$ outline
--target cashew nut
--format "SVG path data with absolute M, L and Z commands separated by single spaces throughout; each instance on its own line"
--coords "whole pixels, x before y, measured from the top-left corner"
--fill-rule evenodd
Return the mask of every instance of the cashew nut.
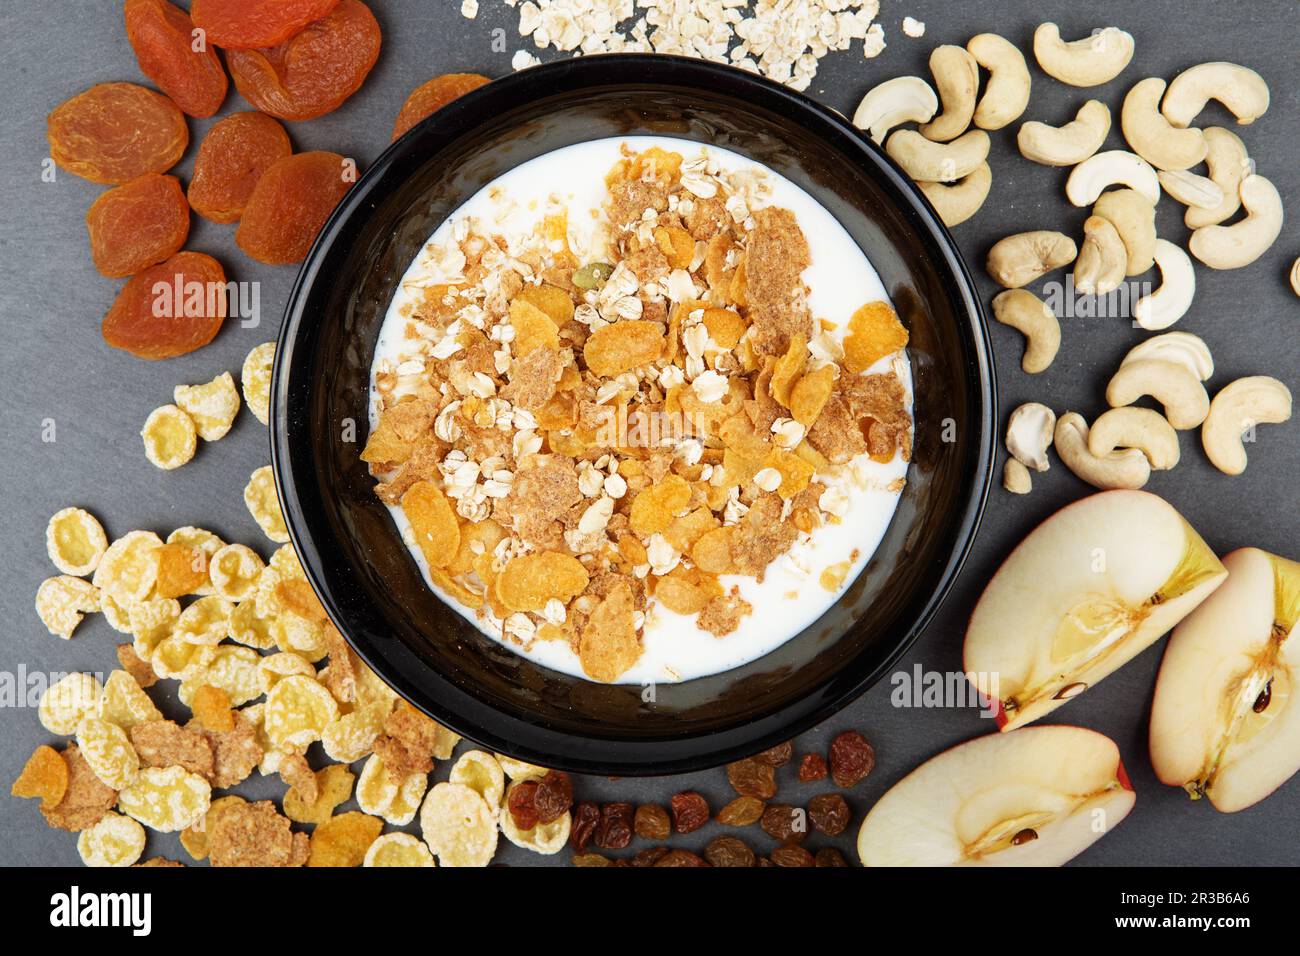
M 1016 329 L 1026 337 L 1026 347 L 1022 359 L 1022 370 L 1029 374 L 1035 374 L 1043 371 L 1051 365 L 1059 348 L 1061 335 L 1059 321 L 1047 306 L 1033 293 L 1023 289 L 1013 289 L 997 294 L 992 303 L 995 320 Z
M 1020 495 L 1029 493 L 1032 489 L 1032 478 L 1028 469 L 1020 462 L 1013 458 L 1008 458 L 1004 465 L 1003 487 L 1009 492 Z
M 1039 230 L 1015 234 L 999 240 L 988 252 L 986 268 L 992 278 L 1006 288 L 1019 288 L 1074 260 L 1078 250 L 1073 239 L 1059 232 Z
M 1172 125 L 1181 128 L 1188 128 L 1210 99 L 1217 100 L 1233 113 L 1240 125 L 1248 125 L 1268 110 L 1270 99 L 1269 88 L 1261 76 L 1253 70 L 1235 63 L 1218 61 L 1199 64 L 1181 72 L 1171 82 L 1160 109 Z
M 1195 272 L 1190 258 L 1180 246 L 1163 239 L 1157 239 L 1155 243 L 1154 260 L 1159 269 L 1162 278 L 1161 285 L 1154 291 L 1138 300 L 1133 306 L 1133 316 L 1138 325 L 1152 332 L 1166 328 L 1176 323 L 1189 309 L 1195 293 Z
M 1078 111 L 1074 120 L 1060 127 L 1055 127 L 1036 121 L 1023 123 L 1017 135 L 1017 146 L 1025 158 L 1044 165 L 1057 166 L 1076 165 L 1096 153 L 1108 135 L 1111 123 L 1110 111 L 1106 105 L 1096 100 L 1088 100 Z
M 981 208 L 989 193 L 992 179 L 989 163 L 983 162 L 964 178 L 950 185 L 934 182 L 917 182 L 918 187 L 935 208 L 946 226 L 953 227 L 967 220 Z
M 1139 449 L 1145 454 L 1153 470 L 1166 470 L 1174 467 L 1179 461 L 1180 451 L 1177 433 L 1164 417 L 1154 410 L 1133 406 L 1110 409 L 1093 422 L 1088 438 L 1088 449 L 1094 457 L 1105 458 L 1118 448 Z
M 1186 169 L 1196 165 L 1205 159 L 1208 147 L 1201 129 L 1182 129 L 1172 126 L 1158 108 L 1167 83 L 1157 76 L 1140 80 L 1126 95 L 1121 112 L 1121 128 L 1125 138 L 1135 152 L 1159 169 L 1173 170 Z
M 1058 456 L 1077 477 L 1099 489 L 1140 489 L 1149 480 L 1151 465 L 1144 452 L 1135 448 L 1114 451 L 1102 459 L 1091 454 L 1088 445 L 1090 431 L 1085 420 L 1078 413 L 1068 412 L 1059 417 L 1055 431 L 1055 445 Z
M 1095 31 L 1088 37 L 1067 43 L 1061 40 L 1058 25 L 1048 22 L 1040 25 L 1035 32 L 1033 46 L 1036 59 L 1045 72 L 1064 83 L 1078 87 L 1089 87 L 1103 84 L 1115 78 L 1130 62 L 1134 51 L 1134 39 L 1130 34 L 1113 26 Z
M 1127 253 L 1123 240 L 1110 220 L 1095 215 L 1089 217 L 1083 225 L 1085 237 L 1074 265 L 1073 276 L 1076 289 L 1086 295 L 1105 295 L 1115 290 L 1126 277 Z
M 1205 160 L 1211 179 L 1222 189 L 1223 197 L 1221 204 L 1210 210 L 1193 206 L 1188 208 L 1184 217 L 1185 225 L 1192 230 L 1220 223 L 1235 215 L 1240 205 L 1240 185 L 1242 180 L 1253 171 L 1251 162 L 1244 144 L 1236 134 L 1219 127 L 1208 127 L 1203 132 L 1207 147 Z
M 1130 350 L 1120 364 L 1147 359 L 1157 359 L 1182 365 L 1201 381 L 1206 381 L 1213 375 L 1214 363 L 1207 345 L 1200 337 L 1188 332 L 1170 332 L 1148 338 Z
M 1246 217 L 1230 225 L 1211 225 L 1194 230 L 1189 241 L 1189 249 L 1200 261 L 1214 269 L 1227 269 L 1240 268 L 1253 262 L 1269 248 L 1280 233 L 1284 216 L 1282 202 L 1277 190 L 1269 180 L 1257 174 L 1252 174 L 1243 179 L 1239 191 L 1240 200 L 1247 213 Z
M 1290 273 L 1290 284 L 1293 291 L 1297 296 L 1300 296 L 1300 258 L 1297 258 L 1293 264 Z
M 969 128 L 975 107 L 978 84 L 978 64 L 964 48 L 953 45 L 942 45 L 935 48 L 930 55 L 929 63 L 943 111 L 931 121 L 921 126 L 920 131 L 926 138 L 938 142 L 947 142 L 959 136 Z
M 1129 188 L 1107 191 L 1099 197 L 1093 208 L 1093 215 L 1105 218 L 1113 224 L 1123 242 L 1127 255 L 1127 276 L 1139 275 L 1149 270 L 1153 264 L 1156 238 L 1155 223 L 1155 207 L 1141 193 Z
M 1154 168 L 1143 159 L 1134 153 L 1124 150 L 1109 150 L 1093 155 L 1074 167 L 1067 180 L 1066 195 L 1072 204 L 1079 207 L 1089 206 L 1109 187 L 1120 184 L 1136 190 L 1149 199 L 1153 205 L 1158 203 L 1160 196 L 1160 183 Z
M 1207 209 L 1217 208 L 1223 201 L 1223 190 L 1213 179 L 1195 174 L 1185 170 L 1161 170 L 1158 175 L 1159 182 L 1167 194 L 1176 201 L 1186 206 Z
M 917 76 L 903 76 L 888 80 L 871 89 L 863 98 L 854 114 L 852 122 L 857 127 L 868 131 L 871 138 L 878 144 L 883 143 L 885 137 L 893 128 L 906 122 L 924 123 L 930 120 L 938 110 L 938 100 L 934 91 L 926 81 Z
M 1013 458 L 1028 467 L 1040 472 L 1046 472 L 1050 466 L 1047 451 L 1052 446 L 1056 417 L 1052 410 L 1046 406 L 1034 401 L 1017 407 L 1010 416 L 1005 439 L 1006 446 Z
M 1291 417 L 1292 399 L 1290 391 L 1282 382 L 1267 376 L 1253 376 L 1236 380 L 1219 391 L 1212 402 L 1201 433 L 1203 447 L 1212 464 L 1227 475 L 1240 474 L 1246 468 L 1247 458 L 1242 437 L 1260 423 L 1283 423 Z
M 976 126 L 988 130 L 996 130 L 1004 127 L 1022 115 L 1028 103 L 1031 89 L 1031 77 L 1023 55 L 1016 46 L 1001 36 L 993 33 L 982 33 L 968 40 L 966 48 L 977 64 L 989 72 L 984 93 L 977 105 L 972 118 Z
M 1181 364 L 1161 359 L 1138 359 L 1120 365 L 1107 386 L 1106 399 L 1112 407 L 1128 406 L 1143 396 L 1151 396 L 1163 406 L 1166 418 L 1175 429 L 1183 430 L 1199 426 L 1208 414 L 1209 400 L 1205 388 L 1195 375 Z
M 951 142 L 945 144 L 933 142 L 914 130 L 898 130 L 891 134 L 886 145 L 886 151 L 914 181 L 953 182 L 966 176 L 987 159 L 990 145 L 988 134 L 981 130 L 971 130 Z

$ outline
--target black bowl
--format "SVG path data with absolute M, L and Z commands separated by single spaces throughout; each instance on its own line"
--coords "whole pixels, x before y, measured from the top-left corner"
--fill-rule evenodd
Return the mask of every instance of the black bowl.
M 994 452 L 995 387 L 986 330 L 969 275 L 936 213 L 896 166 L 840 115 L 780 86 L 742 71 L 689 59 L 644 55 L 612 55 L 568 60 L 514 74 L 461 97 L 391 146 L 349 192 L 320 234 L 292 290 L 274 364 L 271 432 L 274 467 L 285 519 L 305 570 L 330 616 L 361 657 L 403 696 L 433 717 L 483 746 L 550 767 L 603 774 L 668 774 L 719 765 L 784 741 L 834 713 L 883 676 L 922 631 L 946 595 L 968 551 L 986 497 Z M 434 228 L 485 183 L 532 157 L 579 141 L 635 134 L 667 135 L 724 147 L 764 163 L 800 185 L 838 218 L 874 264 L 908 329 L 915 388 L 916 450 L 900 505 L 873 559 L 837 604 L 803 632 L 759 660 L 718 675 L 655 688 L 591 683 L 538 666 L 487 638 L 428 590 L 357 454 L 366 436 L 369 373 L 377 334 L 396 284 Z

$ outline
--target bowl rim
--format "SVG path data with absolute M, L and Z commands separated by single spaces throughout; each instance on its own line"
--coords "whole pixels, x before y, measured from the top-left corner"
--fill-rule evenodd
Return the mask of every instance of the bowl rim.
M 526 761 L 573 772 L 635 776 L 665 775 L 705 769 L 746 757 L 799 735 L 848 706 L 890 671 L 926 630 L 951 592 L 972 549 L 991 489 L 996 452 L 997 385 L 988 323 L 972 277 L 951 234 L 923 194 L 880 146 L 851 124 L 843 114 L 785 86 L 748 71 L 689 57 L 635 53 L 586 55 L 547 63 L 499 78 L 458 98 L 387 146 L 341 200 L 319 232 L 290 289 L 277 338 L 272 374 L 269 431 L 272 470 L 287 529 L 308 580 L 335 626 L 359 657 L 409 702 L 465 738 Z M 321 261 L 354 216 L 366 214 L 370 196 L 384 186 L 392 168 L 432 136 L 446 146 L 475 128 L 482 109 L 517 107 L 528 100 L 552 96 L 558 81 L 570 97 L 583 87 L 696 87 L 751 103 L 797 122 L 829 147 L 868 164 L 937 257 L 936 272 L 948 274 L 961 300 L 952 302 L 955 314 L 964 318 L 972 348 L 966 356 L 978 405 L 971 410 L 975 468 L 954 524 L 954 545 L 928 594 L 875 667 L 810 710 L 790 716 L 785 712 L 817 693 L 817 688 L 762 719 L 762 729 L 752 730 L 753 724 L 658 742 L 652 759 L 643 754 L 648 742 L 590 738 L 529 724 L 530 731 L 558 743 L 582 742 L 557 753 L 526 745 L 450 710 L 395 669 L 382 666 L 382 655 L 347 632 L 346 618 L 314 564 L 319 551 L 297 490 L 310 485 L 292 472 L 288 386 L 291 367 L 309 360 L 311 341 L 304 341 L 307 299 L 321 272 Z M 520 720 L 482 703 L 500 720 L 517 726 Z M 439 682 L 450 687 L 447 677 L 428 667 Z

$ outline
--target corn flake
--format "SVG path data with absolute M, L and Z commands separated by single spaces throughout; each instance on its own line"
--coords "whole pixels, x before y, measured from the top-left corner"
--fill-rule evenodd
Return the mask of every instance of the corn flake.
M 52 808 L 41 806 L 41 812 L 50 826 L 59 829 L 74 831 L 82 830 L 97 822 L 117 803 L 118 793 L 101 782 L 88 765 L 75 744 L 69 744 L 61 754 L 68 771 L 67 785 L 63 798 Z
M 260 577 L 265 564 L 260 556 L 250 548 L 241 544 L 230 544 L 223 547 L 213 555 L 207 566 L 211 583 L 217 594 L 232 602 L 241 602 L 254 595 Z
M 211 787 L 207 780 L 178 766 L 164 768 L 143 768 L 132 785 L 118 793 L 119 808 L 144 825 L 159 832 L 174 832 L 192 826 L 205 815 L 210 805 Z
M 107 592 L 100 591 L 101 610 L 107 623 L 115 630 L 122 634 L 131 635 L 131 630 L 129 620 L 128 606 L 122 605 Z
M 133 865 L 143 853 L 146 840 L 144 828 L 135 820 L 117 813 L 110 812 L 104 815 L 97 823 L 81 832 L 77 842 L 77 850 L 83 862 L 90 867 L 125 867 Z
M 160 719 L 162 715 L 134 677 L 125 670 L 115 670 L 108 676 L 99 699 L 97 716 L 128 731 L 138 723 Z
M 589 574 L 577 559 L 560 553 L 549 551 L 515 557 L 505 567 L 496 581 L 495 590 L 500 602 L 511 611 L 542 611 L 552 598 L 565 603 L 585 590 L 589 581 Z
M 418 811 L 428 785 L 427 774 L 419 771 L 402 775 L 389 770 L 381 756 L 377 753 L 371 755 L 364 766 L 356 785 L 356 795 L 358 806 L 367 813 L 381 817 L 393 826 L 403 826 L 410 823 Z
M 206 441 L 215 441 L 225 437 L 232 425 L 240 405 L 239 395 L 230 372 L 225 372 L 207 383 L 199 385 L 177 385 L 174 390 L 174 403 L 192 419 L 199 437 Z
M 89 716 L 81 721 L 76 733 L 77 744 L 85 760 L 95 774 L 106 786 L 120 791 L 130 785 L 135 779 L 140 767 L 139 758 L 126 733 L 122 728 L 99 717 Z
M 189 462 L 194 456 L 197 449 L 197 434 L 193 420 L 182 410 L 175 405 L 169 404 L 155 409 L 148 417 L 141 431 L 147 459 L 157 467 L 166 470 L 173 470 Z
M 549 772 L 546 768 L 519 760 L 500 753 L 495 753 L 494 756 L 506 775 L 513 783 L 532 779 L 539 779 Z
M 158 568 L 154 589 L 155 597 L 173 598 L 196 593 L 208 587 L 208 556 L 200 549 L 177 543 L 163 545 L 155 551 Z
M 480 795 L 491 809 L 497 810 L 501 807 L 505 789 L 504 771 L 499 761 L 490 753 L 479 750 L 470 750 L 460 756 L 450 771 L 449 782 L 465 785 Z
M 239 643 L 260 650 L 266 650 L 276 646 L 274 619 L 261 616 L 258 612 L 256 601 L 249 599 L 236 605 L 229 616 L 227 637 Z
M 868 368 L 880 359 L 904 348 L 909 340 L 909 336 L 892 307 L 885 300 L 866 303 L 851 316 L 844 344 L 843 366 L 850 372 L 856 374 Z
M 275 867 L 298 866 L 304 861 L 306 835 L 292 833 L 290 821 L 277 811 L 273 803 L 265 801 L 226 805 L 207 828 L 210 864 L 219 867 Z
M 412 485 L 402 497 L 401 502 L 403 511 L 411 525 L 416 542 L 430 567 L 441 568 L 454 558 L 459 548 L 460 540 L 460 526 L 454 510 L 442 492 L 433 483 L 421 481 Z
M 257 346 L 248 353 L 241 370 L 241 384 L 245 402 L 252 413 L 263 425 L 268 424 L 272 367 L 275 353 L 275 342 L 268 342 Z
M 212 800 L 208 810 L 201 819 L 181 832 L 179 840 L 186 851 L 196 860 L 206 859 L 210 853 L 209 836 L 213 829 L 216 820 L 223 811 L 231 807 L 246 805 L 247 801 L 238 795 L 227 795 Z
M 353 811 L 332 817 L 317 826 L 311 836 L 310 853 L 306 866 L 311 867 L 359 867 L 363 864 L 367 851 L 381 833 L 384 825 L 382 819 L 359 812 Z
M 281 679 L 289 676 L 300 675 L 316 679 L 317 673 L 312 663 L 298 653 L 286 651 L 259 658 L 257 666 L 260 685 L 264 693 L 268 693 Z
M 326 688 L 313 678 L 301 675 L 293 675 L 278 681 L 267 695 L 263 719 L 267 736 L 276 747 L 304 747 L 319 739 L 323 730 L 338 717 L 338 705 Z
M 383 731 L 385 710 L 373 706 L 363 706 L 340 717 L 326 726 L 321 734 L 321 742 L 326 754 L 333 760 L 350 763 L 362 758 L 371 752 L 375 741 Z
M 487 867 L 495 852 L 498 838 L 497 815 L 476 791 L 462 784 L 440 783 L 429 790 L 420 812 L 420 827 L 425 842 L 443 867 Z
M 102 686 L 96 677 L 87 673 L 75 672 L 65 676 L 45 690 L 38 704 L 38 717 L 43 727 L 52 733 L 65 736 L 74 734 L 82 720 L 97 713 L 98 704 L 103 692 Z
M 793 420 L 807 427 L 811 427 L 818 417 L 832 394 L 836 376 L 836 366 L 828 364 L 804 375 L 794 386 L 791 392 L 789 406 Z
M 220 688 L 205 683 L 195 691 L 191 706 L 194 717 L 205 729 L 220 733 L 232 732 L 235 727 L 235 716 L 228 693 Z
M 544 310 L 523 298 L 516 298 L 509 306 L 510 324 L 515 331 L 512 348 L 515 355 L 520 358 L 539 349 L 555 352 L 559 350 L 558 326 Z
M 260 467 L 253 472 L 247 485 L 244 490 L 244 500 L 249 511 L 268 538 L 276 543 L 288 543 L 289 537 L 276 492 L 272 470 L 269 465 Z
M 769 384 L 770 395 L 779 403 L 789 408 L 791 399 L 791 393 L 795 383 L 803 374 L 808 356 L 807 341 L 802 334 L 791 335 L 787 351 L 774 364 Z
M 43 810 L 53 809 L 63 798 L 68 788 L 69 776 L 68 766 L 61 755 L 48 745 L 40 745 L 35 749 L 11 788 L 11 795 L 23 798 L 39 798 Z
M 52 516 L 47 526 L 46 533 L 47 552 L 53 564 L 64 574 L 75 576 L 86 576 L 93 573 L 108 547 L 108 542 L 102 526 L 94 516 L 81 508 L 69 507 L 61 510 Z
M 363 867 L 436 867 L 435 861 L 427 846 L 411 834 L 396 832 L 380 836 L 371 845 L 367 851 L 363 862 Z
M 127 623 L 129 631 L 133 637 L 133 649 L 139 657 L 152 662 L 161 643 L 172 635 L 173 629 L 181 614 L 181 606 L 178 600 L 171 598 L 152 598 L 127 606 Z
M 183 703 L 191 706 L 194 693 L 205 684 L 225 691 L 233 707 L 239 707 L 263 694 L 258 668 L 261 658 L 252 648 L 235 645 L 223 644 L 215 647 L 200 647 L 205 653 L 195 658 L 185 670 L 178 696 Z
M 156 534 L 146 531 L 132 531 L 112 543 L 101 559 L 92 579 L 93 583 L 125 608 L 149 597 L 157 578 L 158 564 L 154 553 L 163 543 Z
M 351 795 L 355 776 L 344 764 L 332 764 L 315 772 L 316 786 L 316 797 L 308 802 L 297 788 L 291 789 L 286 793 L 283 802 L 284 813 L 293 821 L 308 824 L 320 824 L 329 819 L 337 807 L 347 801 Z
M 35 601 L 37 614 L 50 633 L 69 640 L 86 613 L 99 611 L 101 604 L 99 590 L 91 583 L 81 578 L 65 575 L 45 579 L 38 588 Z
M 583 354 L 590 371 L 598 376 L 611 378 L 652 362 L 659 358 L 664 349 L 665 337 L 663 326 L 658 323 L 644 320 L 624 320 L 604 326 L 591 334 L 584 345 Z
M 199 645 L 216 646 L 227 636 L 229 628 L 229 619 L 233 609 L 231 602 L 217 594 L 201 598 L 190 605 L 180 614 L 174 626 L 173 634 L 185 642 Z

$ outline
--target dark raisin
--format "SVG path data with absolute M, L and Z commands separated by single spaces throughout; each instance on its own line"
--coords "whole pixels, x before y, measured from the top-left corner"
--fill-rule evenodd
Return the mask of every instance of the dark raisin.
M 830 749 L 830 767 L 832 779 L 837 786 L 844 788 L 852 787 L 866 777 L 874 767 L 875 757 L 873 747 L 862 735 L 855 731 L 846 731 L 837 736 L 832 742 Z
M 808 816 L 812 825 L 817 831 L 830 836 L 837 836 L 846 829 L 851 818 L 851 809 L 843 797 L 837 793 L 815 795 L 808 803 Z
M 763 813 L 760 822 L 762 829 L 777 840 L 783 842 L 801 842 L 807 835 L 807 817 L 803 809 L 783 804 L 770 804 Z
M 582 802 L 575 807 L 572 820 L 570 841 L 576 853 L 583 853 L 594 835 L 601 816 L 599 807 L 595 804 L 590 802 Z
M 797 773 L 797 779 L 801 782 L 812 782 L 824 779 L 830 774 L 825 758 L 818 754 L 805 754 L 801 761 Z
M 747 759 L 727 765 L 728 779 L 737 793 L 743 796 L 751 796 L 766 800 L 770 799 L 776 794 L 775 772 L 774 768 L 751 759 Z
M 671 799 L 673 826 L 678 833 L 689 833 L 702 827 L 710 818 L 710 811 L 706 801 L 698 792 L 688 791 L 674 795 Z
M 814 867 L 814 857 L 809 851 L 795 844 L 788 844 L 775 848 L 770 855 L 771 862 L 777 867 Z
M 601 819 L 596 831 L 594 844 L 605 849 L 621 849 L 627 847 L 631 841 L 633 833 L 632 825 L 634 812 L 632 804 L 624 802 L 604 804 L 601 810 Z
M 665 846 L 659 846 L 639 851 L 634 855 L 629 864 L 634 867 L 652 867 L 658 864 L 658 862 L 670 852 L 670 848 Z
M 507 802 L 508 809 L 517 828 L 522 831 L 532 830 L 538 824 L 538 813 L 534 802 L 538 784 L 535 780 L 530 780 L 516 784 L 511 788 Z
M 635 814 L 634 827 L 635 834 L 642 839 L 660 841 L 668 839 L 671 833 L 672 825 L 668 812 L 661 806 L 656 804 L 646 804 L 638 807 Z
M 674 849 L 663 856 L 659 861 L 653 864 L 657 867 L 705 867 L 710 866 L 705 860 L 696 854 L 685 850 Z
M 534 797 L 534 803 L 539 823 L 544 824 L 552 822 L 565 814 L 573 804 L 573 789 L 571 780 L 568 774 L 561 771 L 550 770 L 540 779 Z
M 831 847 L 825 847 L 817 851 L 814 858 L 814 865 L 817 867 L 847 867 L 848 865 L 843 855 L 838 849 Z
M 608 867 L 615 864 L 608 858 L 596 853 L 580 853 L 573 856 L 572 861 L 572 865 L 579 867 Z
M 762 764 L 776 768 L 783 766 L 793 758 L 793 742 L 785 742 L 756 755 L 752 759 Z
M 710 842 L 705 849 L 704 856 L 708 863 L 715 867 L 754 867 L 756 863 L 756 855 L 744 842 L 732 836 L 719 836 Z
M 760 819 L 765 808 L 764 802 L 756 797 L 748 796 L 740 796 L 724 806 L 717 816 L 717 821 L 724 825 L 737 827 L 751 825 Z

